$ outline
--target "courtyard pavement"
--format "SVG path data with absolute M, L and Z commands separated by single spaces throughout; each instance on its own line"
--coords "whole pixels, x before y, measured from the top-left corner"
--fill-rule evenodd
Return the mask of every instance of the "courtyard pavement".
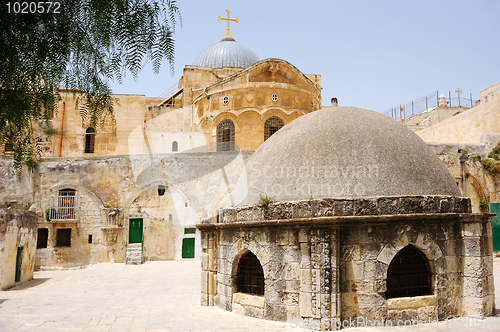
M 236 314 L 214 307 L 200 307 L 200 261 L 164 261 L 162 262 L 149 262 L 142 265 L 128 265 L 113 263 L 102 263 L 78 270 L 48 271 L 35 272 L 34 280 L 23 283 L 7 291 L 0 292 L 0 331 L 152 331 L 308 331 L 300 328 L 298 322 L 283 323 L 256 319 Z M 500 331 L 500 310 L 497 310 L 497 317 L 490 317 L 483 320 L 460 318 L 431 325 L 419 325 L 411 327 L 371 328 L 349 328 L 343 331 L 437 331 L 456 332 L 460 330 L 493 331 Z M 496 301 L 500 305 L 500 258 L 494 258 Z

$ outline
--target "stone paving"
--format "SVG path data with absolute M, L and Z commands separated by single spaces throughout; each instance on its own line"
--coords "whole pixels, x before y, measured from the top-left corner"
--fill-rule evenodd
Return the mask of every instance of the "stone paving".
M 298 327 L 300 322 L 281 323 L 256 319 L 231 313 L 215 307 L 200 307 L 200 261 L 164 261 L 162 262 L 149 262 L 142 265 L 130 265 L 107 263 L 96 264 L 80 270 L 46 271 L 35 272 L 35 279 L 19 285 L 7 291 L 0 292 L 0 331 L 156 331 L 309 331 Z M 348 328 L 347 331 L 436 331 L 457 332 L 457 330 L 500 331 L 500 310 L 497 310 L 497 316 L 481 320 L 461 318 L 428 326 L 380 328 Z M 496 302 L 500 304 L 500 258 L 495 258 L 494 264 L 495 276 Z

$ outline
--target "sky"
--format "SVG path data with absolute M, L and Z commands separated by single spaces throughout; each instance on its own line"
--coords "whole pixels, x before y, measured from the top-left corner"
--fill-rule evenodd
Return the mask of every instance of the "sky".
M 231 23 L 231 34 L 241 43 L 253 50 L 261 59 L 280 58 L 289 62 L 304 73 L 321 75 L 323 106 L 329 106 L 331 97 L 337 97 L 341 106 L 355 106 L 383 112 L 392 107 L 409 102 L 437 91 L 446 95 L 451 91 L 453 98 L 458 87 L 467 98 L 471 93 L 474 99 L 479 99 L 479 92 L 500 81 L 500 0 L 494 0 L 421 0 L 417 1 L 351 0 L 347 1 L 321 0 L 298 1 L 292 0 L 252 0 L 240 1 L 218 0 L 179 0 L 178 4 L 182 17 L 182 26 L 177 26 L 175 33 L 175 66 L 173 77 L 165 60 L 159 75 L 154 74 L 149 62 L 145 64 L 135 82 L 130 73 L 121 84 L 111 83 L 114 94 L 141 94 L 151 97 L 159 97 L 178 83 L 185 65 L 191 64 L 199 53 L 212 44 L 218 42 L 225 32 L 226 22 L 217 20 L 218 15 L 226 17 L 226 9 L 230 9 L 232 18 L 238 18 L 240 23 Z

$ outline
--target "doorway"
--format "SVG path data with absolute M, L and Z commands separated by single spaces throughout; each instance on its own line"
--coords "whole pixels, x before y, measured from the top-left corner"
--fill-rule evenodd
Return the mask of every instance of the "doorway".
M 141 218 L 134 218 L 129 220 L 129 243 L 142 243 L 143 237 L 143 219 Z
M 182 248 L 182 258 L 194 258 L 195 254 L 195 238 L 185 238 L 183 239 Z
M 17 250 L 16 264 L 15 275 L 15 282 L 17 282 L 21 281 L 22 267 L 22 255 L 23 247 L 18 247 Z

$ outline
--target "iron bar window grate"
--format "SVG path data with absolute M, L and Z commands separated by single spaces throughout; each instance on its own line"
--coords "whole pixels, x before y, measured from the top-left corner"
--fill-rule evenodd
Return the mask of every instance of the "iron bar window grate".
M 432 295 L 431 282 L 431 273 L 429 264 L 427 259 L 423 253 L 412 245 L 408 245 L 399 251 L 392 260 L 389 266 L 387 276 L 387 285 L 386 298 L 407 297 L 413 296 Z
M 241 257 L 238 267 L 237 280 L 237 290 L 238 292 L 256 295 L 264 295 L 264 275 L 262 267 L 257 257 L 251 252 L 247 252 L 246 254 Z
M 278 117 L 273 116 L 267 119 L 264 126 L 264 140 L 266 140 L 272 135 L 284 126 L 284 124 L 283 120 Z
M 217 151 L 235 151 L 235 130 L 234 123 L 230 120 L 224 120 L 220 122 L 217 128 Z
M 76 190 L 70 189 L 64 189 L 59 191 L 59 196 L 51 196 L 51 201 L 49 217 L 50 220 L 76 220 L 80 219 L 80 205 L 81 197 L 76 194 Z

